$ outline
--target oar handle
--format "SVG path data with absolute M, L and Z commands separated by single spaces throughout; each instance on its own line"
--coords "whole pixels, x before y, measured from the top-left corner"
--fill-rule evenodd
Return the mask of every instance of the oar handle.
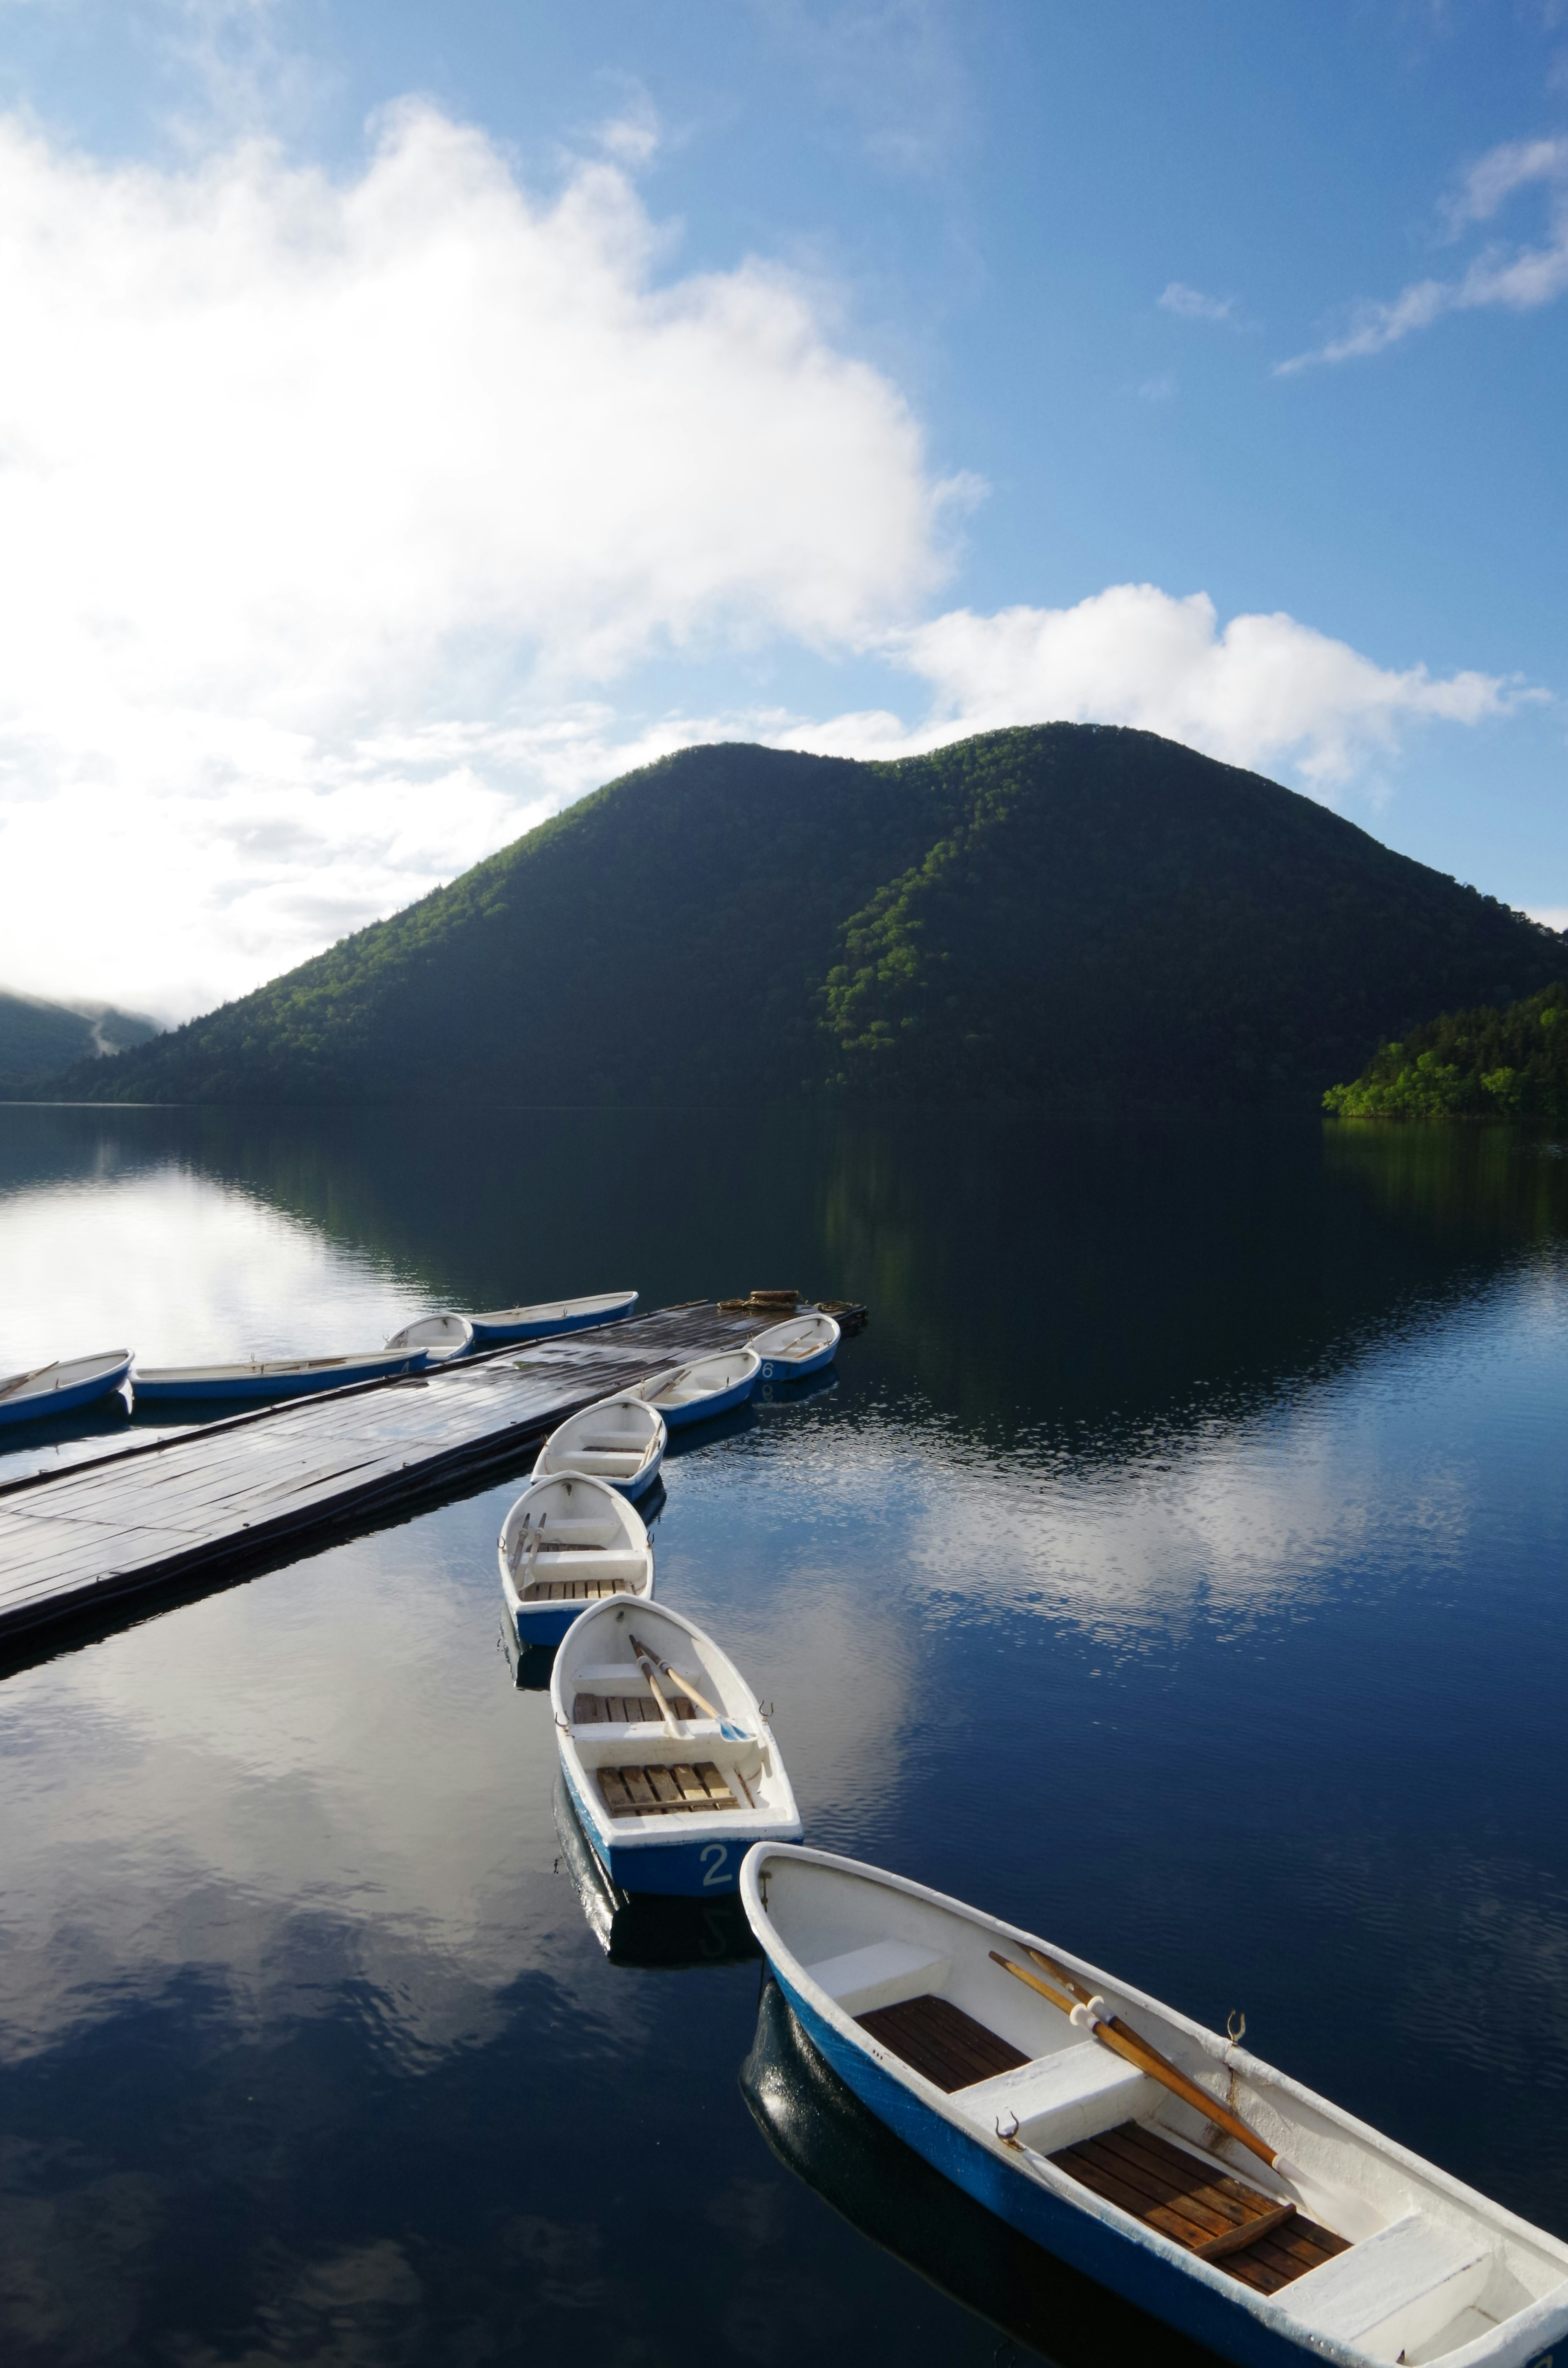
M 1071 1998 L 1032 1973 L 993 1950 L 993 1960 L 1070 2016 L 1075 2005 L 1094 2038 L 1164 2086 L 1272 2168 L 1279 2167 L 1284 2176 L 1294 2177 L 1294 2170 L 1246 2124 L 1115 2017 L 1108 2019 L 1089 2013 L 1086 2000 Z
M 677 1735 L 677 1727 L 674 1713 L 663 1692 L 651 1659 L 644 1654 L 639 1654 L 639 1663 L 665 1721 L 672 1735 Z

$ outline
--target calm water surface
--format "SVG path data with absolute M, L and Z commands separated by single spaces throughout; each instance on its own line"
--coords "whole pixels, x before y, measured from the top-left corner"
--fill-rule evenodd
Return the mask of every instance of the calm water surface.
M 121 1342 L 152 1360 L 362 1347 L 419 1310 L 635 1284 L 648 1304 L 778 1282 L 869 1300 L 873 1324 L 805 1404 L 761 1407 L 671 1457 L 658 1532 L 660 1595 L 715 1631 L 776 1711 L 809 1839 L 887 1864 L 1042 1930 L 1213 2024 L 1240 2006 L 1258 2051 L 1532 2218 L 1568 2235 L 1568 1844 L 1562 1750 L 1568 1477 L 1568 1164 L 1561 1146 L 1500 1132 L 1321 1134 L 1316 1126 L 1071 1130 L 957 1112 L 897 1118 L 524 1113 L 276 1116 L 0 1109 L 0 1370 Z M 591 1922 L 555 1823 L 549 1698 L 519 1688 L 503 1650 L 494 1546 L 512 1481 L 0 1678 L 0 2356 L 9 2362 L 390 2368 L 518 2361 L 990 2362 L 1037 2349 L 1067 2362 L 1196 2357 L 962 2205 L 803 2057 L 725 1923 Z M 85 1452 L 81 1440 L 10 1432 L 0 1477 Z

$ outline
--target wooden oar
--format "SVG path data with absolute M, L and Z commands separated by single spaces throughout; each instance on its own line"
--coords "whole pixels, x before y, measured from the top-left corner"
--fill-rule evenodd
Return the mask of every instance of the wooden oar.
M 745 1730 L 734 1725 L 699 1691 L 696 1686 L 648 1646 L 640 1643 L 633 1634 L 629 1639 L 635 1653 L 655 1662 L 679 1691 L 719 1725 L 726 1740 L 752 1740 Z
M 1092 2001 L 1074 1998 L 993 1950 L 992 1960 L 1089 2031 L 1096 2039 L 1167 2089 L 1287 2179 L 1294 2181 L 1301 2176 L 1289 2158 L 1269 2146 L 1244 2122 L 1196 2084 L 1117 2018 L 1106 2018 L 1092 2011 Z
M 0 1399 L 42 1378 L 44 1374 L 56 1369 L 60 1360 L 51 1360 L 44 1366 L 18 1375 L 0 1387 Z
M 637 1655 L 640 1668 L 648 1684 L 664 1720 L 671 1735 L 680 1741 L 676 1717 L 661 1689 L 652 1661 L 647 1655 L 639 1651 Z

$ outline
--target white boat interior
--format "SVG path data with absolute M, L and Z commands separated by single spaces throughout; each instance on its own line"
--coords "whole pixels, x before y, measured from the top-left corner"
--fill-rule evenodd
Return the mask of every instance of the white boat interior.
M 386 1341 L 388 1350 L 406 1350 L 424 1348 L 432 1361 L 442 1361 L 463 1355 L 473 1346 L 476 1335 L 472 1321 L 459 1315 L 444 1314 L 420 1318 L 403 1327 Z
M 58 1401 L 64 1394 L 89 1391 L 95 1383 L 107 1390 L 118 1384 L 130 1369 L 131 1351 L 116 1349 L 49 1364 L 0 1378 L 0 1407 L 9 1416 L 24 1406 L 29 1414 L 47 1415 L 51 1401 Z
M 667 1435 L 662 1417 L 632 1391 L 595 1403 L 561 1425 L 545 1441 L 535 1466 L 536 1479 L 568 1471 L 593 1475 L 620 1486 L 652 1477 L 662 1456 Z
M 1134 2242 L 1173 2245 L 1194 2276 L 1221 2283 L 1307 2351 L 1332 2340 L 1355 2358 L 1391 2363 L 1528 2362 L 1568 2327 L 1568 2244 L 1517 2217 L 1232 2044 L 1082 1962 L 902 1879 L 812 1851 L 754 1851 L 742 1884 L 749 1915 L 767 1953 L 811 2003 L 878 2055 L 939 2115 L 1006 2154 L 1017 2170 L 1120 2227 Z M 1060 1988 L 1046 1963 L 1156 2049 L 1181 2074 L 1239 2115 L 1281 2160 L 1273 2168 L 995 1962 L 993 1952 Z
M 761 1366 L 754 1349 L 750 1347 L 719 1352 L 653 1376 L 640 1386 L 638 1394 L 645 1402 L 665 1415 L 696 1406 L 707 1399 L 718 1397 L 755 1378 Z
M 654 1554 L 646 1531 L 631 1502 L 607 1483 L 592 1476 L 572 1474 L 533 1480 L 510 1508 L 501 1530 L 498 1551 L 504 1586 L 514 1610 L 598 1600 L 603 1596 L 651 1594 Z
M 729 1838 L 800 1833 L 800 1823 L 787 1771 L 756 1699 L 733 1662 L 702 1630 L 665 1606 L 603 1604 L 576 1622 L 558 1652 L 551 1683 L 560 1748 L 581 1793 L 600 1823 L 613 1821 L 616 1841 L 670 1835 L 665 1821 L 677 1818 L 682 1840 L 692 1838 L 691 1818 L 710 1819 Z
M 773 1326 L 752 1337 L 749 1345 L 761 1360 L 801 1363 L 837 1348 L 841 1336 L 840 1326 L 831 1317 L 813 1310 Z

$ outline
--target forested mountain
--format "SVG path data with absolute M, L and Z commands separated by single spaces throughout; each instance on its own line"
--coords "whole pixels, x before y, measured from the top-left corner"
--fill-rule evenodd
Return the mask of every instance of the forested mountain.
M 116 1062 L 62 1078 L 62 1092 L 151 1100 L 664 1102 L 812 1091 L 939 1101 L 1017 1098 L 1084 1110 L 1318 1096 L 1427 1012 L 1460 1003 L 1506 1002 L 1568 974 L 1568 940 L 1386 848 L 1316 803 L 1143 732 L 1058 724 L 994 733 L 895 764 L 823 758 L 742 745 L 689 749 L 608 785 L 394 918 L 364 930 L 269 985 Z
M 1445 1013 L 1381 1047 L 1354 1082 L 1331 1088 L 1324 1097 L 1325 1108 L 1347 1118 L 1510 1118 L 1568 1121 L 1568 987 L 1558 985 L 1499 1009 L 1490 1007 Z
M 98 1058 L 148 1040 L 158 1032 L 157 1022 L 97 1002 L 69 1006 L 0 990 L 0 1091 L 22 1089 L 58 1074 L 68 1063 Z

